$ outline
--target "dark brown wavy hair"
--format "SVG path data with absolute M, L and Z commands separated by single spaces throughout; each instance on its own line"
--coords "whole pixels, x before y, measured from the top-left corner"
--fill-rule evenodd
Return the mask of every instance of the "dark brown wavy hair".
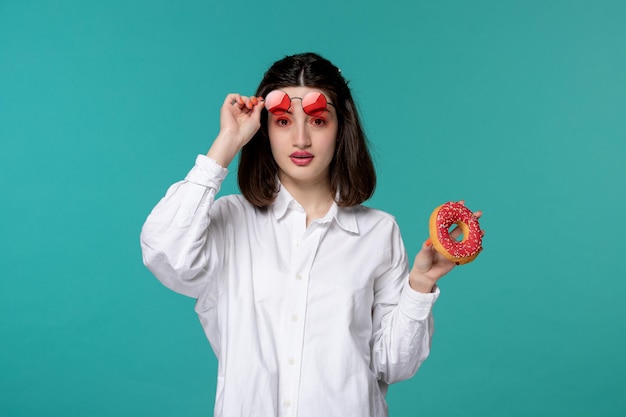
M 339 206 L 349 207 L 360 204 L 372 196 L 376 183 L 376 174 L 368 146 L 368 142 L 360 121 L 357 109 L 347 82 L 342 75 L 340 70 L 328 60 L 315 53 L 303 53 L 286 57 L 274 63 L 265 74 L 256 92 L 256 96 L 265 96 L 273 90 L 288 87 L 303 86 L 323 90 L 335 106 L 338 118 L 337 146 L 329 168 L 330 184 Z M 274 201 L 279 186 L 277 180 L 278 168 L 271 151 L 268 134 L 268 112 L 263 108 L 261 116 L 261 127 L 250 141 L 242 148 L 238 166 L 238 185 L 243 196 L 252 204 L 261 208 L 266 207 Z

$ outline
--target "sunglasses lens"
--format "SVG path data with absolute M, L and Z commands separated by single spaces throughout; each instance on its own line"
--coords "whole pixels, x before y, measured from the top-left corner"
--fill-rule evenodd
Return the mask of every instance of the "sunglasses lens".
M 265 98 L 265 107 L 270 113 L 275 114 L 283 114 L 289 110 L 291 104 L 291 100 L 287 94 L 283 92 L 278 90 L 274 90 L 268 94 Z
M 302 105 L 303 109 L 306 114 L 315 116 L 320 114 L 324 112 L 327 107 L 327 101 L 324 95 L 318 92 L 310 92 L 303 97 L 302 101 Z

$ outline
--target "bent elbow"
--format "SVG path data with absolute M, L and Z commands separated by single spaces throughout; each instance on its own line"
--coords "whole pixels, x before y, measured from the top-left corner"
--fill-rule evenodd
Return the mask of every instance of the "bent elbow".
M 204 271 L 201 252 L 196 252 L 195 258 L 188 255 L 193 252 L 184 249 L 180 250 L 176 250 L 175 245 L 168 244 L 158 239 L 152 239 L 148 237 L 142 232 L 140 239 L 143 263 L 164 286 L 176 292 L 190 297 L 197 298 L 200 292 L 202 277 Z

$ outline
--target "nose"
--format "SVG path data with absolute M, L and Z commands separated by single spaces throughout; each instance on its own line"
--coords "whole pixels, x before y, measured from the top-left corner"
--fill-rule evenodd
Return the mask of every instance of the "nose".
M 311 145 L 310 133 L 308 129 L 304 120 L 299 120 L 296 124 L 296 128 L 293 132 L 294 134 L 292 138 L 292 144 L 296 147 L 302 149 L 307 147 Z

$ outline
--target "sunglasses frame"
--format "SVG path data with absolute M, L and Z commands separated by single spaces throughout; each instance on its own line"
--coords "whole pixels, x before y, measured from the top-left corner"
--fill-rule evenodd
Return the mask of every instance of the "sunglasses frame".
M 301 100 L 301 104 L 304 112 L 308 115 L 313 116 L 318 116 L 328 109 L 328 105 L 335 107 L 333 103 L 329 102 L 324 94 L 316 91 L 312 91 L 306 94 L 302 97 L 289 97 L 288 94 L 281 90 L 273 90 L 265 96 L 265 107 L 267 111 L 275 115 L 281 115 L 287 113 L 291 107 L 293 98 Z

